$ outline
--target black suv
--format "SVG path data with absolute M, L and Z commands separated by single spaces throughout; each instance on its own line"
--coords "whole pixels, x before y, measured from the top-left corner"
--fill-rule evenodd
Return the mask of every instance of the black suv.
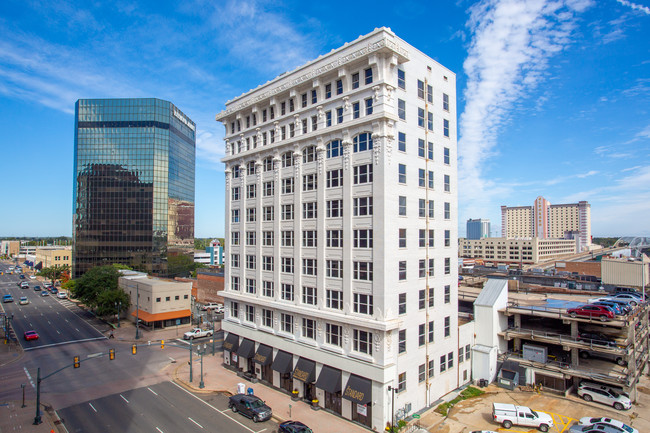
M 261 399 L 253 395 L 237 394 L 230 397 L 228 405 L 233 412 L 239 412 L 250 418 L 255 422 L 265 421 L 271 418 L 272 414 L 271 408 L 264 403 Z

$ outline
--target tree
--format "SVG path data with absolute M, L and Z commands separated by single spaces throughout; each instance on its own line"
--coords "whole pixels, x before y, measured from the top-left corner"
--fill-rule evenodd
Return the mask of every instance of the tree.
M 118 286 L 118 279 L 120 274 L 114 266 L 110 265 L 93 267 L 86 272 L 79 278 L 75 280 L 73 291 L 74 296 L 82 301 L 83 303 L 92 308 L 96 308 L 100 299 L 100 294 L 104 292 L 117 290 Z
M 202 263 L 196 263 L 195 261 L 194 269 L 191 273 L 191 277 L 195 279 L 197 278 L 197 270 L 201 268 L 207 268 L 208 266 Z
M 121 304 L 120 311 L 126 311 L 130 303 L 130 296 L 122 290 L 118 288 L 118 289 L 102 291 L 97 297 L 96 314 L 102 316 L 118 314 L 118 304 Z
M 70 266 L 66 264 L 67 265 L 55 265 L 51 267 L 43 268 L 37 275 L 43 276 L 48 279 L 51 280 L 53 285 L 55 285 L 57 280 L 63 280 L 69 277 Z

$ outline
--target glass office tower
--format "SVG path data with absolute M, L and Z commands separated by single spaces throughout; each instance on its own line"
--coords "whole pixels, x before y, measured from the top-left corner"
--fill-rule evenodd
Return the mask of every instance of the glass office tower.
M 160 276 L 181 275 L 191 263 L 194 243 L 195 141 L 196 124 L 170 102 L 152 98 L 137 99 L 83 99 L 77 101 L 75 109 L 75 160 L 73 235 L 74 239 L 72 269 L 73 277 L 77 278 L 92 267 L 117 263 L 124 264 L 138 270 Z

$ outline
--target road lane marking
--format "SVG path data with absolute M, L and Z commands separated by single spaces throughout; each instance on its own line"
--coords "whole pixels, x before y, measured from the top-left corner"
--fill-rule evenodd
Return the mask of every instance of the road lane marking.
M 161 433 L 164 433 L 160 428 L 156 427 L 156 430 Z
M 27 377 L 29 381 L 33 388 L 35 388 L 35 386 L 32 378 L 29 372 L 25 366 L 24 369 L 24 370 Z
M 80 332 L 78 328 L 76 328 L 74 329 L 78 332 Z
M 202 426 L 191 418 L 192 417 L 188 417 L 188 419 L 198 426 L 203 429 L 203 426 Z
M 32 347 L 28 348 L 24 348 L 23 351 L 29 351 L 39 349 L 56 346 L 70 344 L 85 342 L 89 341 L 102 340 L 107 338 L 103 336 L 101 337 L 93 338 L 77 340 L 73 340 L 50 344 Z M 60 335 L 60 333 L 57 329 L 57 333 L 59 333 Z
M 98 357 L 103 355 L 102 351 L 97 353 L 87 355 L 87 357 L 88 359 Z
M 148 386 L 147 389 L 153 393 L 153 394 L 157 396 L 158 394 L 150 388 Z
M 255 433 L 260 433 L 266 431 L 267 429 L 266 428 L 261 430 L 260 430 Z
M 121 393 L 120 396 L 125 402 L 129 403 L 129 399 L 128 401 Z
M 89 403 L 89 406 L 96 412 L 97 412 L 96 408 L 91 404 L 93 403 Z

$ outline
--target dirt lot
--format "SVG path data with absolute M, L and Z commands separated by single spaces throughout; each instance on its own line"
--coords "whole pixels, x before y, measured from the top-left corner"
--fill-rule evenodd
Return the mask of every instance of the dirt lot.
M 422 415 L 421 426 L 433 433 L 467 433 L 474 430 L 489 430 L 501 432 L 535 432 L 535 429 L 515 426 L 508 430 L 493 422 L 491 418 L 492 403 L 497 402 L 528 406 L 533 409 L 552 414 L 556 425 L 549 432 L 558 433 L 568 432 L 570 426 L 576 423 L 579 418 L 586 416 L 607 416 L 624 422 L 636 428 L 642 433 L 650 432 L 650 378 L 644 375 L 638 388 L 639 398 L 631 410 L 618 412 L 612 408 L 596 403 L 587 403 L 574 394 L 564 397 L 543 391 L 539 393 L 530 391 L 510 391 L 500 388 L 493 384 L 483 390 L 487 392 L 482 396 L 460 402 L 450 410 L 447 419 L 432 411 Z

